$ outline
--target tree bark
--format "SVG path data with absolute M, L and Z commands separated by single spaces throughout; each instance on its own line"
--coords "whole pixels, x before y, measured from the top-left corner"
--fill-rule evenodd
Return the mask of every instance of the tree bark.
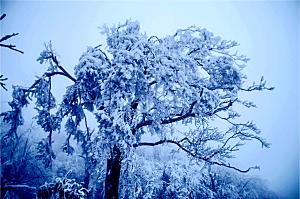
M 120 177 L 121 165 L 121 153 L 118 147 L 115 145 L 113 148 L 111 155 L 112 156 L 108 159 L 107 160 L 107 166 L 105 184 L 105 199 L 118 199 L 119 178 Z
M 88 165 L 86 161 L 85 168 L 85 174 L 83 187 L 87 189 L 88 191 L 89 189 L 90 177 L 90 173 L 87 167 L 88 167 Z M 92 197 L 92 191 L 89 191 L 87 194 L 87 199 L 93 198 Z
M 85 170 L 84 184 L 83 187 L 87 189 L 89 188 L 90 175 L 89 171 Z

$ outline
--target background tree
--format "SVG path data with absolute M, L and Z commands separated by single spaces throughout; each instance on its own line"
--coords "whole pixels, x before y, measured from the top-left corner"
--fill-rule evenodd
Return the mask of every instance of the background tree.
M 244 176 L 240 174 L 227 169 L 217 169 L 213 167 L 209 167 L 203 174 L 203 182 L 209 189 L 213 191 L 213 198 L 237 198 L 235 199 L 243 198 L 268 198 L 276 199 L 279 197 L 275 193 L 268 189 L 265 182 L 263 180 L 253 177 L 248 176 Z
M 49 171 L 45 170 L 42 165 L 36 162 L 34 157 L 35 151 L 33 144 L 29 139 L 28 136 L 30 129 L 27 131 L 22 133 L 18 132 L 16 137 L 9 135 L 9 130 L 1 122 L 1 198 L 33 198 L 33 193 L 24 191 L 10 192 L 6 192 L 10 189 L 2 189 L 3 188 L 8 186 L 17 185 L 28 185 L 23 187 L 33 186 L 37 186 L 49 180 Z
M 242 92 L 248 92 L 274 88 L 267 88 L 263 77 L 260 82 L 249 87 L 245 87 L 246 76 L 241 72 L 248 60 L 245 56 L 231 53 L 231 49 L 237 46 L 238 42 L 223 40 L 205 29 L 192 26 L 186 29 L 180 29 L 173 35 L 160 38 L 141 33 L 139 23 L 128 21 L 126 23 L 110 28 L 104 26 L 103 31 L 107 37 L 107 46 L 104 50 L 101 45 L 94 48 L 89 48 L 81 57 L 75 71 L 74 77 L 61 66 L 51 45 L 47 46 L 38 59 L 40 63 L 47 62 L 49 66 L 46 72 L 34 82 L 30 88 L 16 87 L 13 96 L 17 104 L 11 104 L 12 111 L 1 114 L 8 120 L 21 119 L 21 108 L 27 104 L 30 96 L 36 97 L 37 123 L 49 134 L 39 145 L 41 157 L 46 165 L 51 166 L 52 161 L 55 156 L 52 149 L 52 134 L 59 129 L 63 118 L 67 118 L 66 129 L 69 139 L 72 135 L 83 144 L 86 165 L 94 165 L 100 157 L 107 158 L 105 182 L 105 198 L 119 198 L 119 181 L 123 165 L 127 162 L 138 147 L 171 144 L 187 153 L 189 157 L 197 160 L 207 165 L 217 165 L 233 169 L 242 172 L 248 172 L 252 167 L 244 170 L 231 165 L 227 160 L 248 140 L 258 140 L 263 147 L 269 147 L 268 143 L 258 135 L 260 131 L 253 122 L 241 122 L 236 120 L 240 115 L 234 109 L 240 105 L 250 108 L 256 106 L 251 102 L 242 100 L 238 95 Z M 52 77 L 56 75 L 65 76 L 73 82 L 72 86 L 67 87 L 62 102 L 57 105 L 51 91 Z M 87 123 L 86 111 L 94 115 L 99 127 L 97 132 L 93 135 Z M 142 136 L 148 133 L 155 135 L 160 139 L 153 142 L 144 142 Z M 182 124 L 187 127 L 185 131 L 178 131 L 178 127 Z M 73 151 L 67 141 L 64 150 Z M 227 125 L 216 125 L 216 122 L 223 122 Z M 11 128 L 17 128 L 20 123 Z M 87 171 L 87 181 L 90 175 Z
M 275 199 L 279 198 L 275 193 L 268 189 L 264 181 L 227 168 L 221 168 L 217 166 L 207 166 L 196 160 L 187 160 L 186 157 L 182 156 L 181 152 L 177 152 L 168 158 L 163 158 L 165 151 L 159 153 L 160 159 L 157 159 L 140 148 L 133 156 L 124 167 L 120 181 L 120 198 L 198 198 L 200 199 L 205 198 L 232 199 L 230 198 L 240 199 L 248 198 L 257 199 L 262 198 Z

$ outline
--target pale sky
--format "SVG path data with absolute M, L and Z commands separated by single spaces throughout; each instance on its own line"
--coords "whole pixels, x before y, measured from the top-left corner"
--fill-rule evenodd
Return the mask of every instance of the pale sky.
M 51 40 L 54 47 L 60 56 L 61 64 L 72 72 L 81 54 L 85 51 L 87 46 L 96 46 L 105 42 L 104 36 L 100 34 L 99 26 L 117 24 L 128 19 L 140 21 L 142 31 L 150 35 L 162 36 L 172 34 L 179 28 L 183 28 L 193 25 L 204 27 L 225 39 L 237 41 L 241 44 L 238 48 L 239 52 L 248 56 L 251 60 L 244 71 L 249 79 L 249 84 L 260 79 L 263 74 L 269 85 L 277 87 L 273 92 L 257 92 L 243 97 L 252 100 L 258 105 L 257 109 L 243 111 L 244 118 L 255 121 L 262 131 L 262 136 L 272 143 L 271 149 L 262 149 L 258 143 L 253 142 L 246 145 L 232 162 L 243 168 L 260 164 L 261 170 L 249 174 L 265 178 L 272 189 L 287 198 L 294 198 L 296 193 L 299 189 L 299 52 L 299 2 L 293 1 L 286 2 L 282 1 L 214 1 L 116 1 L 31 1 L 16 2 L 10 1 L 1 1 L 1 13 L 6 12 L 7 16 L 1 23 L 1 34 L 17 32 L 21 34 L 10 41 L 26 53 L 22 55 L 7 49 L 1 49 L 1 73 L 8 77 L 7 85 L 8 93 L 1 89 L 1 111 L 7 110 L 7 103 L 10 99 L 11 86 L 15 84 L 29 86 L 33 83 L 33 77 L 42 74 L 44 66 L 35 61 L 43 49 L 43 43 Z M 61 93 L 69 82 L 59 78 L 56 82 L 55 88 Z

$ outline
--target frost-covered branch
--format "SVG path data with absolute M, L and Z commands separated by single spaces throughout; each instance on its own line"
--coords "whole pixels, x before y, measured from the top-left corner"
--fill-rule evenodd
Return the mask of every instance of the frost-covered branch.
M 234 127 L 235 127 L 236 131 L 234 135 L 238 137 L 242 140 L 253 139 L 257 140 L 261 143 L 262 147 L 266 147 L 268 148 L 270 147 L 270 143 L 266 142 L 264 139 L 257 135 L 261 132 L 253 122 L 241 123 L 235 123 L 228 118 L 226 118 L 222 117 L 217 114 L 216 115 L 217 117 L 225 121 Z M 253 134 L 245 131 L 251 131 L 255 133 L 256 134 Z
M 266 85 L 266 81 L 265 81 L 263 76 L 262 76 L 259 84 L 253 83 L 253 85 L 246 88 L 240 88 L 240 90 L 249 92 L 254 91 L 270 90 L 274 90 L 276 88 L 274 87 L 267 87 Z
M 75 83 L 76 83 L 76 79 L 69 74 L 64 68 L 63 66 L 59 65 L 59 63 L 56 56 L 52 53 L 51 58 L 56 65 L 56 66 L 65 74 L 63 75 L 67 77 Z
M 171 118 L 162 119 L 161 122 L 161 124 L 168 124 L 176 122 L 181 121 L 190 117 L 194 117 L 195 115 L 195 113 L 193 113 L 193 108 L 197 102 L 198 101 L 194 101 L 190 106 L 189 111 L 184 114 L 179 114 L 178 116 Z M 137 124 L 136 129 L 137 129 L 150 125 L 155 121 L 153 120 L 145 120 L 147 121 L 143 121 Z
M 60 69 L 63 74 L 75 83 L 76 83 L 76 79 L 67 72 L 64 67 L 60 65 L 58 60 L 55 54 L 53 48 L 52 50 L 52 45 L 50 41 L 48 45 L 45 44 L 45 50 L 41 52 L 39 58 L 37 59 L 41 64 L 45 62 L 49 62 L 51 66 L 48 72 L 55 72 L 53 71 L 57 68 Z
M 155 142 L 141 142 L 133 145 L 133 147 L 148 146 L 155 146 L 160 145 L 165 143 L 169 143 L 177 145 L 179 148 L 191 156 L 197 159 L 202 160 L 207 163 L 212 165 L 216 165 L 226 167 L 243 173 L 247 173 L 248 172 L 252 169 L 259 169 L 259 167 L 258 166 L 250 167 L 249 168 L 244 170 L 242 169 L 240 169 L 234 166 L 232 166 L 228 163 L 224 163 L 211 160 L 211 159 L 214 155 L 210 157 L 204 157 L 198 154 L 194 153 L 190 150 L 185 147 L 181 144 L 179 143 L 183 141 L 184 140 L 178 141 L 170 140 L 168 139 L 164 139 L 166 140 L 162 140 Z
M 177 142 L 179 141 L 170 140 L 166 139 L 167 140 L 162 140 L 155 142 L 141 142 L 133 145 L 133 147 L 137 147 L 144 146 L 153 146 L 160 145 L 166 143 L 171 143 L 176 145 L 181 149 L 193 157 L 195 157 L 197 156 L 196 155 L 184 147 L 180 144 L 181 141 Z M 196 158 L 199 158 L 203 160 L 203 158 L 199 157 Z
M 259 169 L 259 166 L 258 166 L 248 167 L 250 168 L 243 170 L 244 169 L 240 169 L 234 166 L 232 166 L 228 163 L 229 164 L 223 163 L 212 161 L 208 161 L 208 163 L 215 165 L 216 165 L 228 168 L 233 169 L 242 173 L 246 173 L 253 169 Z
M 237 98 L 234 100 L 230 100 L 227 105 L 220 107 L 214 110 L 212 114 L 210 115 L 215 115 L 217 113 L 223 111 L 227 111 L 231 106 L 232 108 L 232 106 L 238 99 Z
M 31 99 L 30 97 L 34 97 L 37 99 L 35 108 L 38 112 L 37 117 L 36 115 L 37 122 L 45 131 L 49 133 L 47 138 L 39 142 L 37 146 L 38 152 L 37 158 L 42 159 L 46 166 L 51 166 L 52 159 L 56 158 L 52 149 L 52 135 L 54 131 L 60 129 L 60 123 L 62 119 L 59 112 L 55 114 L 51 114 L 51 110 L 56 108 L 55 99 L 51 91 L 51 77 L 57 75 L 61 75 L 66 77 L 70 79 L 76 83 L 76 79 L 71 76 L 59 63 L 50 46 L 49 48 L 52 50 L 42 53 L 43 59 L 50 59 L 55 64 L 54 68 L 56 67 L 62 71 L 55 71 L 53 67 L 48 70 L 29 87 L 30 88 L 15 87 L 13 94 L 13 100 L 10 104 L 12 110 L 0 114 L 3 116 L 5 121 L 11 124 L 10 132 L 12 132 L 11 136 L 12 135 L 16 134 L 17 128 L 23 124 L 23 118 L 21 114 L 22 108 L 28 104 Z

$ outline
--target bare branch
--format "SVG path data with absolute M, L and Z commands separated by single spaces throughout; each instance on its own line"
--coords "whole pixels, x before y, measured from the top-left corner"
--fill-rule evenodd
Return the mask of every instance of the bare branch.
M 5 47 L 18 52 L 23 54 L 24 52 L 15 48 L 17 46 L 10 44 L 8 45 L 4 44 L 0 44 L 0 47 Z
M 0 42 L 4 41 L 10 38 L 18 35 L 20 33 L 14 33 L 12 34 L 3 36 L 0 40 Z
M 7 88 L 4 86 L 7 85 L 3 82 L 5 81 L 9 78 L 4 78 L 3 75 L 0 75 L 0 86 L 7 91 Z
M 18 52 L 23 54 L 24 52 L 20 50 L 17 49 L 15 45 L 9 44 L 1 44 L 1 42 L 2 42 L 11 38 L 12 37 L 16 36 L 20 33 L 14 33 L 12 34 L 6 35 L 0 38 L 0 48 L 1 47 L 9 48 L 10 49 Z M 2 14 L 0 18 L 0 21 L 5 18 L 6 14 Z
M 6 16 L 6 14 L 2 14 L 0 18 L 0 20 L 4 19 Z

